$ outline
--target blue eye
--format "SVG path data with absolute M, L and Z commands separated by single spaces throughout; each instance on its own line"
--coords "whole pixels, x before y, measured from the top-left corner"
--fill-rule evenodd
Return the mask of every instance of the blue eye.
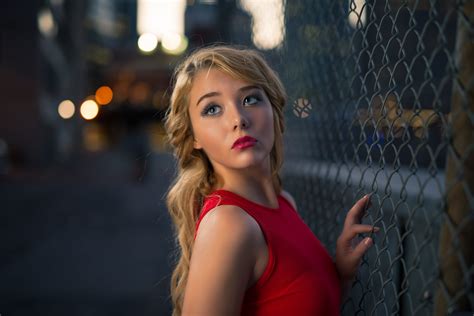
M 211 104 L 207 106 L 206 106 L 202 112 L 201 114 L 204 116 L 208 115 L 212 116 L 217 114 L 215 113 L 220 113 L 215 111 L 215 110 L 218 106 L 219 105 Z M 214 109 L 214 111 L 210 111 L 213 109 Z
M 252 105 L 257 103 L 261 101 L 261 98 L 259 96 L 255 95 L 252 95 L 245 97 L 243 101 L 244 101 L 244 104 L 248 104 Z

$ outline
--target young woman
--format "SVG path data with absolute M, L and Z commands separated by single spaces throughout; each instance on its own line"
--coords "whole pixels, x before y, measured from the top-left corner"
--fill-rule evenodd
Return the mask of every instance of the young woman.
M 167 113 L 165 124 L 168 140 L 178 161 L 178 174 L 167 194 L 167 205 L 175 226 L 180 249 L 180 259 L 172 275 L 171 292 L 175 315 L 339 315 L 342 287 L 349 284 L 355 275 L 362 256 L 372 243 L 371 238 L 366 238 L 355 246 L 353 240 L 358 234 L 373 232 L 373 226 L 360 224 L 360 218 L 369 202 L 368 195 L 358 201 L 348 213 L 343 230 L 337 242 L 335 263 L 298 214 L 295 202 L 289 193 L 282 189 L 279 173 L 283 160 L 283 148 L 282 135 L 284 131 L 283 107 L 286 101 L 286 95 L 281 81 L 258 52 L 248 49 L 225 46 L 214 46 L 197 50 L 177 67 L 170 107 Z

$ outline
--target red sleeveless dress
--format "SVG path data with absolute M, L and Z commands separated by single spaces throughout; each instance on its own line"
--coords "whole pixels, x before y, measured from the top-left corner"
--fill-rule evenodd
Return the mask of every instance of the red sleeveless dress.
M 269 316 L 280 315 L 293 315 L 304 316 L 315 315 L 328 316 L 340 314 L 340 300 L 341 290 L 338 276 L 334 263 L 329 254 L 292 206 L 282 195 L 278 195 L 279 208 L 269 208 L 251 201 L 230 191 L 220 189 L 213 192 L 204 199 L 203 206 L 196 227 L 196 232 L 203 217 L 214 208 L 219 205 L 236 205 L 252 216 L 259 225 L 265 238 L 268 248 L 268 263 L 262 275 L 256 283 L 246 291 L 242 306 L 241 315 Z

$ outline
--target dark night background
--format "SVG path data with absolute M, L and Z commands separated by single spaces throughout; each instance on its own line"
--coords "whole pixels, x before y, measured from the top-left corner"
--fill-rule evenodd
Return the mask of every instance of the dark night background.
M 141 53 L 137 46 L 137 2 L 132 0 L 74 1 L 70 0 L 32 1 L 8 1 L 0 3 L 0 84 L 1 88 L 0 129 L 0 315 L 166 315 L 170 313 L 169 290 L 173 243 L 169 217 L 164 204 L 164 195 L 174 173 L 172 157 L 163 142 L 164 131 L 161 120 L 166 106 L 172 69 L 183 54 L 171 55 L 158 48 L 150 54 Z M 241 20 L 249 17 L 232 1 L 189 1 L 186 10 L 185 33 L 188 39 L 188 50 L 213 41 L 227 42 L 230 35 L 230 15 Z M 97 88 L 106 85 L 115 92 L 111 103 L 103 106 L 93 120 L 84 120 L 78 112 L 80 103 L 94 95 Z M 58 114 L 58 106 L 62 100 L 72 100 L 77 111 L 71 119 L 62 119 Z M 45 22 L 50 33 L 42 34 L 39 17 L 45 12 L 50 19 Z M 243 34 L 241 44 L 250 37 Z

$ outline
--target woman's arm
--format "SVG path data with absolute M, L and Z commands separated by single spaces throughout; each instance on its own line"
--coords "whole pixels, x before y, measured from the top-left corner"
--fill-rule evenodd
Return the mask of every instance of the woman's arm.
M 256 260 L 256 239 L 260 230 L 258 224 L 244 211 L 237 206 L 229 205 L 221 205 L 209 212 L 201 221 L 193 249 L 183 305 L 183 316 L 190 315 L 204 315 L 208 316 L 217 315 L 239 315 L 245 291 L 249 285 Z

